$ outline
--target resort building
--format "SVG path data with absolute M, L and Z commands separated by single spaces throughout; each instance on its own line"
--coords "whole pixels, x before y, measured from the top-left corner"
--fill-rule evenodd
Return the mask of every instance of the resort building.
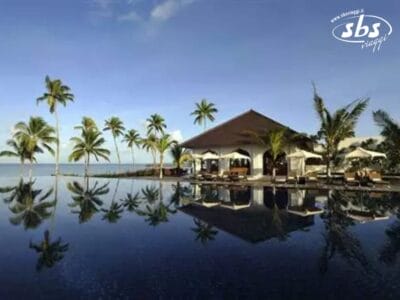
M 296 131 L 253 110 L 250 110 L 244 113 L 208 130 L 203 133 L 184 142 L 182 146 L 192 150 L 193 156 L 196 158 L 195 171 L 206 170 L 212 172 L 217 172 L 220 174 L 233 168 L 247 168 L 247 173 L 249 178 L 259 178 L 265 176 L 272 175 L 272 167 L 270 162 L 268 148 L 260 144 L 255 136 L 265 134 L 271 130 L 286 129 L 289 134 L 297 134 Z M 287 158 L 286 156 L 300 149 L 292 146 L 286 149 L 277 169 L 277 175 L 287 175 L 288 170 L 294 171 L 298 174 L 304 173 L 308 167 L 309 168 L 316 164 L 322 163 L 312 158 Z M 313 145 L 311 141 L 305 141 L 302 149 L 313 149 Z

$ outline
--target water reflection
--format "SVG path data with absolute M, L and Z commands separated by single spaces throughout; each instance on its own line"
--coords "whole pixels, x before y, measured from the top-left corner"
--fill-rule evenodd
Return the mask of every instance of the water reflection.
M 93 250 L 86 239 L 89 235 L 95 239 L 100 239 L 109 245 L 109 236 L 116 236 L 126 243 L 131 252 L 125 255 L 132 266 L 137 265 L 147 271 L 133 256 L 136 250 L 149 256 L 153 252 L 142 250 L 166 243 L 169 252 L 175 234 L 178 243 L 188 244 L 187 249 L 180 244 L 184 257 L 192 257 L 193 252 L 200 257 L 206 252 L 218 258 L 229 269 L 220 253 L 227 249 L 235 249 L 235 259 L 243 258 L 247 265 L 259 275 L 265 275 L 261 269 L 268 268 L 267 261 L 273 271 L 278 267 L 286 270 L 304 256 L 308 262 L 301 267 L 315 273 L 308 278 L 328 279 L 349 272 L 357 282 L 364 280 L 373 286 L 383 286 L 387 278 L 399 279 L 398 268 L 393 267 L 398 263 L 400 252 L 400 198 L 399 194 L 290 189 L 238 186 L 192 185 L 182 182 L 171 184 L 153 181 L 143 182 L 125 180 L 108 182 L 104 180 L 66 180 L 64 185 L 55 178 L 55 186 L 52 181 L 17 181 L 15 185 L 0 188 L 2 198 L 0 211 L 11 215 L 10 221 L 14 224 L 39 230 L 40 237 L 33 237 L 35 233 L 16 228 L 6 232 L 5 241 L 11 240 L 15 251 L 10 255 L 20 255 L 20 250 L 38 253 L 30 265 L 38 270 L 61 267 L 59 263 L 72 264 L 79 262 L 77 257 Z M 110 268 L 113 262 L 108 262 L 111 245 L 97 248 L 102 264 Z M 292 261 L 275 266 L 265 253 L 274 257 L 293 257 Z M 86 235 L 80 234 L 77 216 L 80 224 L 92 220 L 92 226 L 85 226 Z M 49 219 L 52 214 L 55 222 L 60 218 L 56 234 Z M 22 248 L 13 240 L 19 237 L 27 235 Z M 107 227 L 113 234 L 103 234 L 102 229 L 115 223 L 112 227 Z M 144 227 L 157 226 L 148 236 Z M 86 267 L 96 269 L 88 259 Z M 58 187 L 60 194 L 55 215 Z M 62 237 L 68 237 L 68 243 L 59 236 L 58 231 Z M 5 225 L 11 228 L 6 218 Z M 147 262 L 154 257 L 145 257 Z M 73 251 L 78 251 L 72 255 L 66 255 Z M 205 251 L 201 245 L 208 245 Z M 385 285 L 394 283 L 391 279 Z M 189 259 L 186 263 L 196 263 Z M 140 233 L 132 236 L 133 231 Z
M 349 231 L 349 227 L 354 225 L 354 220 L 348 216 L 348 212 L 344 208 L 350 203 L 345 193 L 338 191 L 334 191 L 329 196 L 324 214 L 321 216 L 324 222 L 325 227 L 324 238 L 325 244 L 322 250 L 319 267 L 321 273 L 327 273 L 329 266 L 329 261 L 333 259 L 336 255 L 340 255 L 349 265 L 360 267 L 364 270 L 368 268 L 368 261 L 363 251 L 360 241 Z
M 191 228 L 191 230 L 195 233 L 196 237 L 195 238 L 196 241 L 200 241 L 203 245 L 206 245 L 209 241 L 213 241 L 218 233 L 218 230 L 214 229 L 214 227 L 207 223 L 201 220 L 194 218 L 193 220 L 196 227 Z
M 121 217 L 124 210 L 122 204 L 117 203 L 112 201 L 109 208 L 107 209 L 102 208 L 101 210 L 104 212 L 103 218 L 102 219 L 107 221 L 110 223 L 116 223 Z
M 119 200 L 122 202 L 123 207 L 124 207 L 130 212 L 135 212 L 136 210 L 139 206 L 141 202 L 141 197 L 140 192 L 135 193 L 137 194 L 132 195 L 132 193 L 127 193 L 127 196 L 126 194 L 125 198 Z
M 52 215 L 51 210 L 54 206 L 56 202 L 47 200 L 53 192 L 52 188 L 45 191 L 41 189 L 34 189 L 34 181 L 23 182 L 22 178 L 16 186 L 3 188 L 1 192 L 12 193 L 7 197 L 3 201 L 9 204 L 9 209 L 14 216 L 10 217 L 10 222 L 14 225 L 20 225 L 22 224 L 25 229 L 33 229 L 37 227 L 46 219 Z
M 36 243 L 30 242 L 29 248 L 35 250 L 39 256 L 37 260 L 36 269 L 37 271 L 41 271 L 44 268 L 52 268 L 57 262 L 61 261 L 64 257 L 65 252 L 67 252 L 69 248 L 69 243 L 63 243 L 61 237 L 54 241 L 51 241 L 50 233 L 47 229 L 44 233 L 44 239 L 40 243 Z
M 71 192 L 71 196 L 74 201 L 68 205 L 72 208 L 71 212 L 79 215 L 79 223 L 83 223 L 89 221 L 93 215 L 99 212 L 100 208 L 103 204 L 103 200 L 99 197 L 109 194 L 109 187 L 108 189 L 109 182 L 101 185 L 96 181 L 94 185 L 90 187 L 88 179 L 85 186 L 76 181 L 71 182 L 67 184 L 67 189 Z
M 142 188 L 142 193 L 144 201 L 144 207 L 136 209 L 136 213 L 140 216 L 145 217 L 145 222 L 152 226 L 157 226 L 161 224 L 169 221 L 169 214 L 175 214 L 177 211 L 173 202 L 164 203 L 163 194 L 163 186 L 161 181 L 158 189 L 155 185 L 148 185 L 144 188 Z

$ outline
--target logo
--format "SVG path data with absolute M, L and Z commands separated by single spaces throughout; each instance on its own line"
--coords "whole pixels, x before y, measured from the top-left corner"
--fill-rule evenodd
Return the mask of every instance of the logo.
M 391 25 L 387 20 L 382 17 L 373 15 L 365 14 L 363 9 L 359 9 L 347 12 L 333 18 L 330 22 L 336 24 L 332 31 L 332 34 L 334 38 L 342 42 L 356 44 L 360 44 L 362 49 L 371 48 L 372 52 L 379 51 L 383 43 L 387 41 L 393 30 Z

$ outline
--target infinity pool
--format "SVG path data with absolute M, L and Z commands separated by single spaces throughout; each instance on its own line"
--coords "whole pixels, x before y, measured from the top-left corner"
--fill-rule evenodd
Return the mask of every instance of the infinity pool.
M 343 298 L 400 298 L 400 196 L 396 194 L 290 190 L 246 187 L 194 186 L 187 183 L 173 183 L 138 180 L 110 180 L 40 177 L 32 182 L 11 178 L 0 178 L 0 213 L 0 299 L 44 298 L 49 299 L 181 298 L 248 298 L 293 299 L 322 297 L 326 299 Z

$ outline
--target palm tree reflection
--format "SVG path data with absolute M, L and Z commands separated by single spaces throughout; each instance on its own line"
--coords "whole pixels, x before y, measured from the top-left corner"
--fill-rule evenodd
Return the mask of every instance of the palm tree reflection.
M 103 220 L 107 220 L 110 223 L 116 223 L 121 217 L 122 212 L 123 214 L 124 209 L 122 208 L 122 204 L 120 204 L 116 202 L 111 202 L 110 207 L 107 209 L 100 209 L 105 213 L 103 216 Z
M 140 192 L 135 193 L 137 194 L 128 193 L 125 198 L 124 198 L 120 200 L 122 203 L 123 207 L 125 207 L 128 211 L 133 212 L 138 208 L 141 202 L 141 197 Z
M 94 185 L 89 188 L 89 180 L 87 179 L 86 183 L 86 187 L 75 181 L 67 185 L 68 190 L 72 193 L 72 197 L 73 201 L 69 206 L 73 208 L 72 213 L 75 213 L 79 215 L 79 222 L 82 223 L 86 222 L 91 219 L 92 216 L 99 211 L 100 207 L 104 204 L 100 197 L 109 193 L 108 182 L 98 187 L 98 182 L 96 181 Z
M 21 180 L 17 186 L 3 189 L 3 191 L 12 193 L 4 201 L 10 204 L 9 210 L 15 215 L 10 218 L 10 222 L 15 225 L 23 224 L 25 229 L 32 229 L 38 227 L 43 221 L 51 216 L 51 212 L 50 209 L 55 205 L 55 201 L 44 201 L 53 193 L 53 189 L 49 189 L 45 194 L 41 195 L 43 190 L 41 189 L 34 189 L 34 181 L 24 182 Z
M 37 262 L 36 268 L 39 272 L 44 268 L 50 268 L 54 266 L 58 262 L 62 260 L 66 251 L 70 248 L 68 243 L 62 243 L 62 239 L 60 237 L 55 241 L 51 242 L 50 234 L 47 229 L 44 234 L 44 240 L 37 244 L 30 242 L 29 248 L 35 250 L 39 255 Z
M 342 192 L 338 191 L 334 191 L 328 199 L 326 210 L 323 215 L 321 215 L 325 225 L 325 231 L 324 235 L 325 245 L 320 259 L 319 266 L 320 272 L 324 274 L 328 271 L 329 261 L 334 258 L 336 254 L 339 254 L 349 265 L 361 267 L 364 271 L 369 271 L 369 263 L 363 251 L 360 241 L 348 231 L 349 227 L 354 225 L 354 221 L 348 217 L 345 208 L 348 204 L 349 198 Z
M 193 220 L 196 227 L 190 229 L 196 234 L 196 236 L 195 240 L 200 242 L 204 245 L 211 241 L 215 240 L 215 238 L 218 233 L 218 231 L 212 226 L 207 223 L 195 218 Z
M 149 186 L 148 185 L 144 188 L 142 188 L 142 194 L 145 200 L 150 204 L 154 203 L 160 196 L 160 191 L 157 187 L 153 185 Z
M 387 265 L 394 265 L 396 262 L 400 252 L 400 204 L 398 203 L 399 195 L 397 194 L 391 194 L 387 202 L 391 204 L 391 209 L 394 214 L 396 214 L 397 219 L 385 230 L 387 236 L 387 240 L 385 244 L 381 250 L 379 258 L 381 261 Z
M 162 185 L 160 181 L 160 185 L 159 189 L 154 186 L 146 186 L 142 191 L 144 198 L 147 202 L 144 209 L 138 209 L 137 211 L 138 215 L 145 217 L 145 221 L 152 226 L 156 226 L 162 223 L 165 223 L 169 221 L 168 216 L 177 212 L 172 202 L 166 205 L 163 201 Z

